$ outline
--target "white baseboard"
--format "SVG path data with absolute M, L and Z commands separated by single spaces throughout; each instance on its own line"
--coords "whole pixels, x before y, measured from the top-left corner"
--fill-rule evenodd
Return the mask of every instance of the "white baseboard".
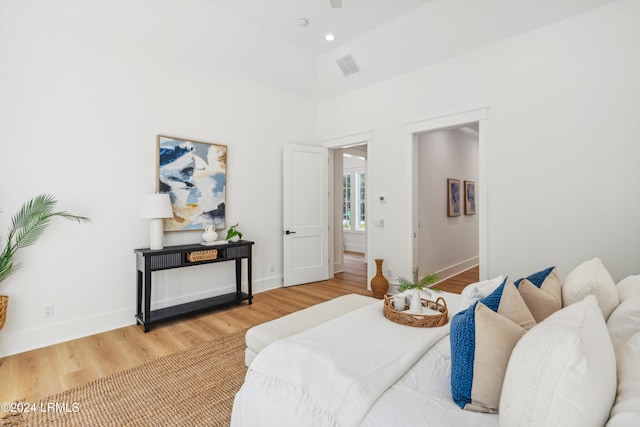
M 474 257 L 446 268 L 437 271 L 439 279 L 437 283 L 439 283 L 465 271 L 477 265 L 479 261 L 479 257 Z M 397 281 L 390 281 L 389 293 L 394 294 L 398 292 L 397 289 L 398 284 Z
M 440 279 L 439 282 L 443 281 L 447 279 L 463 272 L 479 264 L 479 257 L 474 257 L 437 271 L 438 275 Z
M 135 307 L 129 308 L 111 312 L 58 323 L 47 326 L 14 332 L 4 331 L 3 338 L 0 342 L 0 357 L 7 356 L 87 336 L 134 324 Z
M 0 357 L 3 357 L 67 341 L 92 335 L 135 324 L 136 307 L 132 306 L 120 310 L 71 320 L 33 329 L 11 332 L 5 329 L 0 340 Z M 231 286 L 160 301 L 152 303 L 152 309 L 162 308 L 187 302 L 211 297 L 235 291 L 235 286 Z M 254 281 L 252 285 L 253 294 L 282 287 L 282 275 Z M 247 284 L 243 282 L 242 289 L 246 292 Z
M 356 252 L 363 253 L 367 250 L 365 245 L 353 244 L 349 244 L 345 243 L 344 248 L 345 251 Z

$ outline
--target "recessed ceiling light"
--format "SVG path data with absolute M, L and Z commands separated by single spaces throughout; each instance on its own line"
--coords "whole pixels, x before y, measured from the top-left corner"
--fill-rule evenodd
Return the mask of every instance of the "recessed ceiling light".
M 328 41 L 332 41 L 336 38 L 335 37 L 332 33 L 327 33 L 325 36 L 325 40 Z

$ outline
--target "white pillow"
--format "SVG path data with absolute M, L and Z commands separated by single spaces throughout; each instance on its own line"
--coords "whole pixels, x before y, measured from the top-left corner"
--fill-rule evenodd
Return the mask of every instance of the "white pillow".
M 500 426 L 519 427 L 568 426 L 603 426 L 607 420 L 616 395 L 616 360 L 606 327 L 595 297 L 587 296 L 584 301 L 576 303 L 554 313 L 525 334 L 515 347 L 510 358 L 502 390 L 500 404 Z
M 607 325 L 611 339 L 617 356 L 620 352 L 620 350 L 630 338 L 640 331 L 640 295 L 638 296 L 632 296 L 627 298 L 619 304 L 617 308 L 612 312 L 607 321 Z
M 603 264 L 599 258 L 595 258 L 584 262 L 572 270 L 565 279 L 562 287 L 563 307 L 583 300 L 586 295 L 593 295 L 596 297 L 603 316 L 606 320 L 619 303 L 619 298 L 615 283 Z
M 625 278 L 619 282 L 616 286 L 619 296 L 620 302 L 621 302 L 628 298 L 633 297 L 640 297 L 640 275 L 633 275 Z
M 616 401 L 611 411 L 611 417 L 606 427 L 621 426 L 640 425 L 640 333 L 636 333 L 633 337 L 629 339 L 618 356 L 618 384 Z
M 474 302 L 479 301 L 495 291 L 504 281 L 504 276 L 501 275 L 492 279 L 481 281 L 467 285 L 462 291 L 460 301 L 457 309 L 453 315 L 466 309 L 471 306 Z

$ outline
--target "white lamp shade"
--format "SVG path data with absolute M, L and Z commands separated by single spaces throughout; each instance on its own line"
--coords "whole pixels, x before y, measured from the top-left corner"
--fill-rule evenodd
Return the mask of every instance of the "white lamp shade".
M 159 218 L 173 218 L 173 212 L 170 199 L 168 194 L 144 194 L 140 214 L 141 218 L 148 218 L 152 219 Z

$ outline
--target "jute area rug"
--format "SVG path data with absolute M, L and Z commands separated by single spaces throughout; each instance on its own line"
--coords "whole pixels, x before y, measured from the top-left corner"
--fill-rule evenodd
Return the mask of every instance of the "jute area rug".
M 25 412 L 0 419 L 0 425 L 7 426 L 175 426 L 229 426 L 233 400 L 244 380 L 246 369 L 244 364 L 245 330 L 228 336 L 148 362 L 133 368 L 102 378 L 33 403 L 35 412 Z

